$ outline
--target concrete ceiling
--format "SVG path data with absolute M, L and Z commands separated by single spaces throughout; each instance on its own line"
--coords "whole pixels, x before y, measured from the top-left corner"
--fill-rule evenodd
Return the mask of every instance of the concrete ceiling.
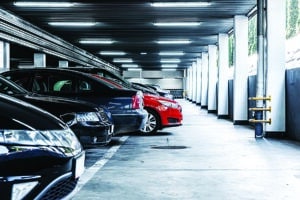
M 40 28 L 69 42 L 75 46 L 88 52 L 113 65 L 122 69 L 127 69 L 121 65 L 125 62 L 114 62 L 113 58 L 128 58 L 132 59 L 132 64 L 137 64 L 139 68 L 151 70 L 161 69 L 161 59 L 177 59 L 178 68 L 183 69 L 189 67 L 202 53 L 208 51 L 208 45 L 217 44 L 217 37 L 219 33 L 229 33 L 233 27 L 233 19 L 235 15 L 248 15 L 251 10 L 256 7 L 256 0 L 208 0 L 209 5 L 201 7 L 189 7 L 187 1 L 179 7 L 156 7 L 151 3 L 158 3 L 158 1 L 135 0 L 126 1 L 108 0 L 95 1 L 87 0 L 80 0 L 76 1 L 67 1 L 74 3 L 71 7 L 23 7 L 14 5 L 12 1 L 1 1 L 0 6 L 4 9 Z M 52 22 L 95 22 L 94 26 L 84 27 L 52 26 L 48 23 Z M 174 27 L 163 27 L 155 26 L 154 23 L 164 23 L 167 22 L 187 22 L 200 23 L 194 27 L 183 27 L 178 25 Z M 112 44 L 84 44 L 80 43 L 80 39 L 97 39 L 112 40 Z M 191 43 L 185 44 L 157 44 L 161 40 L 187 40 Z M 109 55 L 101 55 L 100 51 L 120 51 L 125 53 L 125 55 L 113 56 Z M 183 55 L 169 55 L 165 56 L 158 54 L 163 51 L 174 51 L 183 53 Z M 12 59 L 19 59 L 26 56 L 19 53 L 12 53 Z M 167 3 L 171 1 L 159 1 Z M 163 64 L 173 64 L 168 62 Z

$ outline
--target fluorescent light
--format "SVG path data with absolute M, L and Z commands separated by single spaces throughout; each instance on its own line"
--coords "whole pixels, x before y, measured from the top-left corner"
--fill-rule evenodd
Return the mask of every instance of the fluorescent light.
M 189 44 L 192 42 L 189 40 L 160 40 L 156 42 L 159 44 Z
M 52 26 L 69 26 L 86 27 L 95 26 L 96 24 L 96 22 L 49 22 L 48 24 Z
M 121 66 L 124 68 L 135 68 L 139 66 L 136 64 L 122 64 Z
M 114 57 L 113 62 L 120 63 L 131 63 L 134 61 L 130 58 L 115 58 Z
M 184 55 L 184 52 L 180 51 L 163 51 L 158 54 L 161 56 L 180 56 Z
M 156 7 L 203 7 L 211 5 L 211 3 L 207 2 L 154 2 L 156 3 L 151 3 L 151 6 Z
M 147 55 L 147 52 L 141 52 L 140 55 Z
M 114 41 L 110 39 L 81 39 L 79 42 L 79 43 L 84 44 L 111 44 L 115 42 L 116 41 Z
M 62 2 L 34 2 L 24 1 L 20 1 L 18 2 L 14 2 L 15 7 L 16 6 L 23 7 L 43 7 L 47 8 L 48 7 L 70 7 L 75 5 L 74 3 Z
M 160 62 L 163 63 L 177 63 L 181 62 L 180 59 L 161 59 Z
M 127 71 L 143 71 L 139 68 L 128 68 Z
M 162 64 L 161 67 L 164 68 L 176 68 L 179 66 L 176 64 Z
M 100 51 L 100 54 L 103 55 L 126 55 L 126 53 L 122 51 Z
M 171 27 L 175 26 L 173 27 L 184 26 L 199 26 L 200 24 L 200 22 L 156 22 L 158 23 L 153 23 L 153 25 L 158 26 L 162 26 Z

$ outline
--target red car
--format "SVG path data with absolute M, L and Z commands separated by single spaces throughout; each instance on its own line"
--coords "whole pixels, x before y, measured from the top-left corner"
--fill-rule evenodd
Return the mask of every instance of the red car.
M 162 96 L 145 93 L 143 95 L 144 105 L 144 109 L 148 111 L 148 119 L 146 125 L 142 131 L 141 129 L 141 132 L 151 134 L 155 133 L 159 130 L 161 130 L 164 128 L 178 126 L 182 125 L 182 118 L 183 120 L 182 112 L 182 108 L 177 101 Z M 103 77 L 97 74 L 93 75 L 97 77 L 116 87 L 125 89 L 129 87 L 122 85 L 122 83 L 116 81 L 108 78 Z

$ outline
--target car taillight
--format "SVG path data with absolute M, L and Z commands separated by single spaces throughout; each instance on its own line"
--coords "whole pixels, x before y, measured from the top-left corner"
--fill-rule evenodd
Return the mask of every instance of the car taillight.
M 143 101 L 143 93 L 140 91 L 138 91 L 132 98 L 132 105 L 133 109 L 142 109 L 144 104 Z

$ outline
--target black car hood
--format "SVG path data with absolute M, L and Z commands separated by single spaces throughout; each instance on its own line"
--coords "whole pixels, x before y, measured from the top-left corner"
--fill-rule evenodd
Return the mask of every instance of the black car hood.
M 6 95 L 0 94 L 0 121 L 2 129 L 10 129 L 17 130 L 15 129 L 38 130 L 57 130 L 66 129 L 67 127 L 63 122 L 53 115 L 44 110 L 41 109 L 28 103 L 12 97 Z
M 96 112 L 97 110 L 97 105 L 87 102 L 70 99 L 57 97 L 41 95 L 31 93 L 29 94 L 23 94 L 15 95 L 15 97 L 23 100 L 36 106 L 48 111 L 57 116 L 61 114 L 63 114 L 71 112 Z

